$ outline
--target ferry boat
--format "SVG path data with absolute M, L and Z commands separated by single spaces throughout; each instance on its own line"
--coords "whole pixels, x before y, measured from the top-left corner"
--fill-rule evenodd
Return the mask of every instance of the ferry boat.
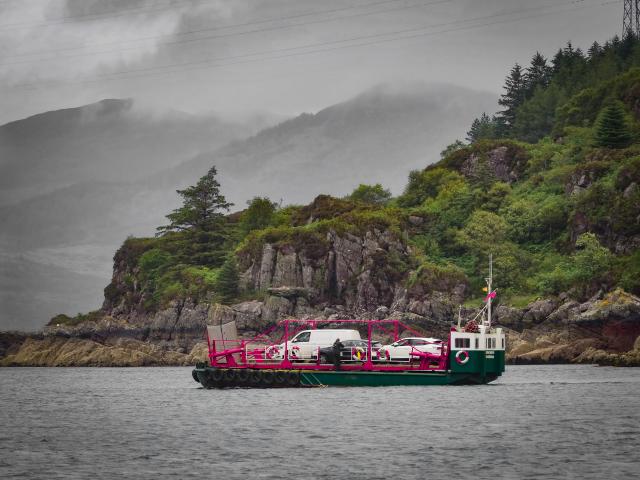
M 353 386 L 455 385 L 484 384 L 494 381 L 505 371 L 505 335 L 501 328 L 495 328 L 491 321 L 491 306 L 497 292 L 493 289 L 491 272 L 487 281 L 485 304 L 477 316 L 463 325 L 459 314 L 457 325 L 451 327 L 447 339 L 428 351 L 412 346 L 405 362 L 379 355 L 379 351 L 374 349 L 373 335 L 381 332 L 394 338 L 394 342 L 401 340 L 400 335 L 409 333 L 413 337 L 426 337 L 397 320 L 304 320 L 290 319 L 281 321 L 270 330 L 250 340 L 238 339 L 235 323 L 207 326 L 206 335 L 210 362 L 197 364 L 192 373 L 193 379 L 206 388 L 251 388 Z M 357 332 L 366 329 L 367 335 L 360 346 L 347 349 L 347 360 L 327 363 L 320 347 L 301 349 L 297 340 L 301 333 L 313 332 L 327 326 L 339 325 L 342 332 Z M 276 342 L 272 341 L 278 331 L 283 331 Z

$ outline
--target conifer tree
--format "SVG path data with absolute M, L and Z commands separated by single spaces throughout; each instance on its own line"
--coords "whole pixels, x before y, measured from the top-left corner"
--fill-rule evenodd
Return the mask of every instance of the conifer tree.
M 537 87 L 545 88 L 548 86 L 551 72 L 546 59 L 543 55 L 538 52 L 532 58 L 531 64 L 527 69 L 524 80 L 526 93 L 527 97 L 531 97 Z
M 227 230 L 227 221 L 223 211 L 228 211 L 232 204 L 226 201 L 225 197 L 220 193 L 220 185 L 216 178 L 217 171 L 214 165 L 206 175 L 200 178 L 196 185 L 177 191 L 183 200 L 183 205 L 166 216 L 171 223 L 157 228 L 159 234 L 178 233 L 171 238 L 175 241 L 178 254 L 185 263 L 217 266 L 221 264 L 225 255 L 224 245 L 229 236 Z
M 594 42 L 589 48 L 587 52 L 588 58 L 592 61 L 598 57 L 602 52 L 602 48 L 598 42 L 594 40 Z
M 614 102 L 602 110 L 596 123 L 595 142 L 596 146 L 608 148 L 624 148 L 629 145 L 632 137 L 629 127 L 626 121 L 624 108 L 621 102 Z
M 170 225 L 158 227 L 159 232 L 194 230 L 199 231 L 210 231 L 218 227 L 224 217 L 222 210 L 228 211 L 232 204 L 227 202 L 225 198 L 220 192 L 220 184 L 216 179 L 217 171 L 215 166 L 212 166 L 205 176 L 201 177 L 195 186 L 191 186 L 176 192 L 183 198 L 183 206 L 175 210 L 166 216 L 170 221 Z
M 518 107 L 522 104 L 525 99 L 525 82 L 522 68 L 517 62 L 510 72 L 506 79 L 504 88 L 505 92 L 497 103 L 506 108 L 498 113 L 504 122 L 508 134 L 515 121 Z
M 468 142 L 473 143 L 483 139 L 489 139 L 496 138 L 495 124 L 487 114 L 483 112 L 480 118 L 476 118 L 472 123 L 471 127 L 467 134 L 466 138 Z
M 237 297 L 239 288 L 239 278 L 236 261 L 234 255 L 229 255 L 226 259 L 219 272 L 216 283 L 216 289 L 223 303 L 230 303 Z

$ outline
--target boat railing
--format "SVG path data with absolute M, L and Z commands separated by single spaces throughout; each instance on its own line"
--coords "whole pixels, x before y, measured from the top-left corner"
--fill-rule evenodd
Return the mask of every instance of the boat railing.
M 297 368 L 326 370 L 333 362 L 333 351 L 327 352 L 327 358 L 323 360 L 320 350 L 331 346 L 314 346 L 287 341 L 300 330 L 300 324 L 308 327 L 308 322 L 288 320 L 278 323 L 285 332 L 278 337 L 275 326 L 251 339 L 225 338 L 229 330 L 218 332 L 212 329 L 212 334 L 207 336 L 209 347 L 209 357 L 212 366 L 223 365 L 228 367 L 263 368 L 291 368 L 295 363 Z M 384 370 L 412 370 L 416 369 L 441 370 L 448 368 L 448 345 L 445 341 L 439 347 L 439 352 L 425 352 L 413 347 L 405 358 L 389 358 L 379 354 L 380 348 L 373 347 L 371 340 L 373 328 L 378 327 L 389 334 L 387 324 L 394 326 L 393 337 L 397 342 L 401 328 L 414 334 L 413 330 L 398 321 L 383 321 L 367 321 L 369 344 L 343 348 L 340 353 L 340 361 L 349 369 Z M 354 320 L 332 321 L 332 323 L 354 324 L 363 322 Z M 313 321 L 311 327 L 315 328 L 324 321 Z

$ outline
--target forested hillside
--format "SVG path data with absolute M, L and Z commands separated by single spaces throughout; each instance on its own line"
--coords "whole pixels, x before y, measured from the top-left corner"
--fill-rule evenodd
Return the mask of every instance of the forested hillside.
M 318 252 L 324 250 L 328 232 L 363 234 L 369 229 L 392 230 L 411 250 L 406 259 L 381 258 L 385 268 L 400 282 L 470 286 L 464 293 L 467 300 L 479 296 L 489 253 L 495 257 L 495 273 L 501 288 L 500 301 L 520 305 L 541 296 L 567 293 L 579 299 L 618 287 L 640 294 L 640 147 L 638 143 L 640 93 L 640 42 L 631 35 L 623 40 L 615 38 L 601 47 L 596 42 L 586 54 L 568 44 L 549 63 L 538 52 L 527 69 L 516 65 L 508 76 L 500 103 L 505 109 L 490 118 L 486 115 L 472 123 L 467 144 L 457 141 L 444 152 L 441 161 L 423 170 L 411 172 L 403 195 L 392 199 L 382 186 L 361 186 L 348 198 L 319 197 L 311 206 L 278 206 L 267 199 L 256 198 L 244 212 L 224 217 L 218 209 L 219 221 L 207 234 L 192 226 L 166 229 L 157 239 L 128 239 L 116 258 L 125 258 L 138 274 L 134 281 L 145 308 L 158 308 L 176 297 L 215 295 L 228 302 L 259 293 L 240 288 L 236 296 L 221 292 L 220 283 L 236 283 L 232 263 L 243 272 L 251 255 L 256 255 L 265 244 L 288 244 Z M 115 291 L 113 283 L 107 290 L 108 301 L 115 302 L 124 292 Z

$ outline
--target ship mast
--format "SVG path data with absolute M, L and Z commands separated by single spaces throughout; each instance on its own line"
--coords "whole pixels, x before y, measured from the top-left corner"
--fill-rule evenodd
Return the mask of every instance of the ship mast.
M 493 293 L 492 286 L 492 254 L 489 254 L 489 276 L 485 280 L 487 284 L 487 320 L 485 324 L 489 330 L 491 328 L 492 316 L 492 291 Z

